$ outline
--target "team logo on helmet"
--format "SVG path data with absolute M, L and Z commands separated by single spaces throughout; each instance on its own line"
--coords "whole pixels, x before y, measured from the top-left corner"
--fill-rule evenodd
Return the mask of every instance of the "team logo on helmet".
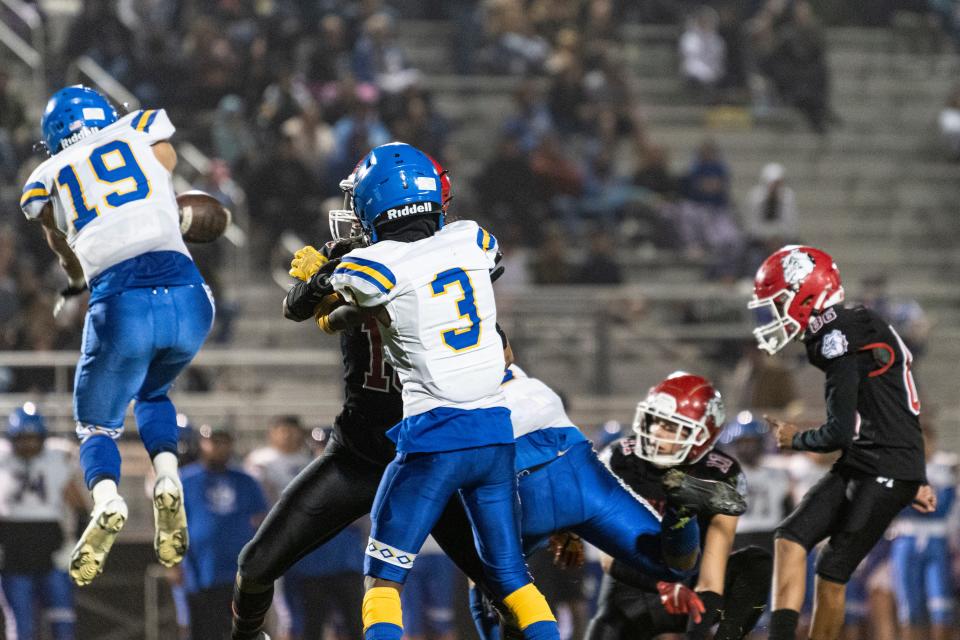
M 785 255 L 781 260 L 781 264 L 783 271 L 785 281 L 792 287 L 796 287 L 808 276 L 813 272 L 815 265 L 814 259 L 807 253 L 796 249 Z
M 713 396 L 707 403 L 705 410 L 705 420 L 712 416 L 714 419 L 714 424 L 719 425 L 724 424 L 725 418 L 725 412 L 723 402 L 721 398 L 717 396 Z

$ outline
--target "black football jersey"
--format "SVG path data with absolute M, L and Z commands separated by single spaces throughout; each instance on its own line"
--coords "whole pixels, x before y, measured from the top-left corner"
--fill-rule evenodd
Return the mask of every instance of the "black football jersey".
M 813 317 L 803 338 L 809 361 L 826 374 L 825 392 L 827 420 L 820 428 L 798 434 L 793 441 L 794 449 L 824 452 L 843 450 L 836 468 L 869 475 L 909 481 L 925 481 L 925 464 L 922 438 L 919 423 L 920 403 L 911 367 L 912 356 L 899 335 L 874 312 L 861 306 L 850 308 L 837 305 Z
M 630 436 L 612 443 L 604 453 L 603 458 L 612 472 L 628 485 L 632 491 L 646 500 L 662 515 L 666 507 L 666 495 L 661 483 L 663 476 L 669 469 L 660 467 L 638 457 L 634 452 L 637 445 L 635 436 Z M 696 463 L 677 467 L 692 476 L 705 479 L 728 482 L 745 495 L 746 491 L 746 482 L 739 463 L 730 455 L 719 450 L 711 450 Z M 701 544 L 713 514 L 706 514 L 699 517 L 701 532 Z
M 404 417 L 399 381 L 393 369 L 385 360 L 381 336 L 377 322 L 371 318 L 361 325 L 341 333 L 341 346 L 344 368 L 345 393 L 344 412 L 334 425 L 339 437 L 343 443 L 370 460 L 386 464 L 396 455 L 395 444 L 384 434 Z

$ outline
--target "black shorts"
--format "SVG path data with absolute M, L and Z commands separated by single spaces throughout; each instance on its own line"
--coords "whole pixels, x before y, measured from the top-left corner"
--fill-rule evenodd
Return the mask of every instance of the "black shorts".
M 821 553 L 817 563 L 817 575 L 830 581 L 845 584 L 859 564 L 881 537 L 895 516 L 912 501 L 921 483 L 855 474 L 832 469 L 804 497 L 800 504 L 778 527 L 776 536 L 793 541 L 803 546 L 808 552 L 821 541 L 829 537 L 829 542 Z

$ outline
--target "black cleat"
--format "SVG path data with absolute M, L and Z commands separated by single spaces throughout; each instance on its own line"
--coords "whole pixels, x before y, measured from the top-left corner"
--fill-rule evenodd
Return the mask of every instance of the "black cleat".
M 684 509 L 701 514 L 717 514 L 739 516 L 746 511 L 746 500 L 731 484 L 721 481 L 698 478 L 685 473 L 679 469 L 671 469 L 663 477 L 662 484 L 668 497 L 668 502 L 677 509 Z

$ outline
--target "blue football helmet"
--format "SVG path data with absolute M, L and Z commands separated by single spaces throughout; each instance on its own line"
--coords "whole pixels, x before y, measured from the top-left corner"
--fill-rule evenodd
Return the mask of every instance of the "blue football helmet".
M 374 243 L 378 240 L 376 226 L 385 222 L 414 215 L 437 215 L 439 229 L 444 225 L 444 198 L 442 190 L 442 173 L 438 171 L 437 165 L 429 156 L 412 146 L 404 143 L 392 142 L 375 148 L 363 158 L 357 166 L 353 175 L 352 195 L 353 209 L 365 232 Z
M 758 419 L 749 411 L 742 411 L 737 414 L 736 419 L 730 422 L 725 428 L 720 443 L 728 445 L 745 438 L 764 438 L 769 431 L 768 425 L 763 421 Z
M 46 104 L 41 122 L 43 140 L 51 154 L 55 154 L 80 139 L 117 121 L 119 116 L 116 110 L 104 96 L 95 90 L 81 85 L 74 85 L 62 89 L 55 93 Z
M 46 423 L 44 418 L 38 411 L 36 407 L 33 403 L 29 402 L 17 409 L 9 415 L 8 423 L 7 436 L 12 439 L 24 435 L 36 435 L 42 437 L 47 437 L 47 432 Z

